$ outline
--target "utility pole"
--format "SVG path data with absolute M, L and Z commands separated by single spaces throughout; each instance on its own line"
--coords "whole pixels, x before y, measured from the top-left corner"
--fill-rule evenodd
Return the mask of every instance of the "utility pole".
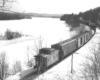
M 71 73 L 72 75 L 74 71 L 73 67 L 73 63 L 74 53 L 72 53 L 71 62 Z M 75 52 L 75 54 L 80 54 L 76 52 Z
M 72 53 L 71 64 L 71 74 L 73 74 L 73 55 Z

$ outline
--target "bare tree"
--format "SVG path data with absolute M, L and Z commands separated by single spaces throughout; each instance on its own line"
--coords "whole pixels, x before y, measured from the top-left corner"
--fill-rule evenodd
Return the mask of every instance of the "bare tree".
M 43 38 L 40 36 L 38 39 L 34 40 L 34 44 L 31 48 L 31 46 L 27 46 L 26 50 L 25 54 L 26 52 L 27 58 L 27 66 L 30 67 L 34 67 L 35 63 L 35 57 L 33 57 L 37 54 L 39 54 L 39 49 L 40 49 L 44 47 L 46 47 L 46 43 L 45 46 L 43 46 Z M 30 56 L 31 54 L 31 58 Z
M 8 76 L 8 67 L 7 60 L 5 52 L 2 52 L 0 55 L 0 79 L 3 80 Z
M 15 74 L 21 71 L 22 71 L 22 69 L 20 61 L 16 61 L 13 66 L 13 74 Z
M 16 0 L 0 0 L 0 10 L 4 11 L 8 10 L 12 7 L 12 3 L 18 1 Z
M 34 41 L 35 45 L 35 47 L 34 51 L 38 54 L 39 54 L 39 49 L 43 48 L 43 38 L 41 36 L 36 40 Z M 45 45 L 45 47 L 46 47 L 46 46 Z
M 91 48 L 89 48 L 90 53 L 89 54 L 91 55 L 84 57 L 86 58 L 86 62 L 85 60 L 81 65 L 83 68 L 81 70 L 82 75 L 85 79 L 86 80 L 99 80 L 100 72 L 100 54 L 99 47 L 97 47 L 95 46 L 99 44 L 93 44 Z M 99 45 L 100 47 L 100 44 Z
M 27 45 L 26 52 L 25 51 L 27 58 L 27 62 L 26 63 L 29 68 L 32 67 L 34 67 L 35 63 L 35 59 L 34 54 L 32 49 L 34 49 L 32 47 L 28 46 Z M 31 56 L 31 57 L 30 58 L 30 56 Z

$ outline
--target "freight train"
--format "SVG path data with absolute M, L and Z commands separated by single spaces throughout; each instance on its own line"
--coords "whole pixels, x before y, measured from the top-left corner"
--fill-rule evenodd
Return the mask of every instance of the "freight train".
M 90 29 L 92 30 L 88 31 L 87 31 L 77 36 L 71 38 L 67 40 L 65 40 L 61 42 L 51 45 L 51 48 L 43 48 L 39 50 L 39 54 L 35 56 L 36 60 L 35 72 L 36 71 L 39 73 L 43 73 L 44 72 L 49 68 L 62 60 L 72 54 L 72 53 L 80 48 L 85 44 L 92 38 L 95 33 L 95 30 Z
M 96 29 L 90 29 L 90 31 L 87 31 L 81 34 L 71 38 L 67 40 L 65 40 L 61 42 L 51 45 L 51 48 L 43 48 L 39 50 L 39 54 L 35 56 L 36 64 L 34 67 L 35 68 L 31 68 L 27 70 L 21 72 L 20 75 L 20 76 L 22 80 L 26 78 L 28 76 L 33 75 L 37 75 L 41 74 L 52 67 L 66 58 L 70 55 L 72 54 L 88 42 L 94 35 L 96 31 Z
M 47 70 L 52 67 L 66 58 L 70 55 L 72 54 L 77 50 L 87 43 L 94 35 L 96 31 L 94 28 L 94 30 L 90 29 L 90 31 L 87 31 L 81 34 L 71 38 L 67 40 L 65 40 L 61 42 L 51 45 L 51 48 L 43 48 L 39 50 L 39 54 L 35 56 L 36 64 L 34 67 L 34 68 L 35 69 L 31 68 L 28 70 L 21 72 L 20 76 L 21 78 L 25 78 L 27 76 L 31 74 L 41 74 Z

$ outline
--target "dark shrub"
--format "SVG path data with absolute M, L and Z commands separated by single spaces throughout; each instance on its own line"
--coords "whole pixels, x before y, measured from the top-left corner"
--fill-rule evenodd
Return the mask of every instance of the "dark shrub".
M 22 34 L 18 32 L 14 32 L 9 29 L 7 29 L 4 36 L 5 36 L 6 39 L 9 40 L 23 36 L 22 35 Z

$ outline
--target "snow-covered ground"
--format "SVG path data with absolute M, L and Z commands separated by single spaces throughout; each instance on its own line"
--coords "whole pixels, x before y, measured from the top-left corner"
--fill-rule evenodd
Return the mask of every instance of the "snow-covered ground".
M 0 24 L 3 26 L 1 30 L 0 31 L 2 35 L 7 28 L 12 30 L 13 31 L 19 31 L 23 33 L 24 34 L 29 35 L 28 37 L 24 37 L 20 39 L 17 39 L 9 41 L 0 41 L 0 52 L 6 52 L 7 56 L 7 60 L 9 64 L 9 68 L 13 68 L 12 67 L 15 61 L 20 60 L 21 62 L 22 69 L 24 70 L 28 67 L 26 66 L 27 58 L 27 53 L 31 54 L 29 55 L 30 59 L 33 57 L 33 53 L 35 56 L 36 52 L 34 51 L 36 46 L 35 42 L 39 40 L 40 38 L 41 37 L 43 41 L 43 45 L 49 47 L 50 47 L 50 45 L 66 39 L 70 38 L 70 35 L 69 28 L 65 26 L 67 26 L 64 22 L 59 20 L 60 19 L 44 18 L 35 18 L 31 19 L 21 20 L 17 21 L 19 20 L 9 21 L 0 21 Z M 69 57 L 51 69 L 44 74 L 42 75 L 47 75 L 43 77 L 47 77 L 51 79 L 50 75 L 52 76 L 56 75 L 60 73 L 61 74 L 65 74 L 70 72 L 71 68 L 71 56 Z M 83 55 L 83 54 L 87 53 L 88 50 L 85 48 L 88 47 L 88 43 L 86 46 L 76 52 L 81 54 L 74 54 L 74 67 L 73 67 L 75 71 L 81 67 L 77 64 L 81 63 L 81 61 L 83 58 L 82 59 Z M 91 42 L 90 40 L 89 44 Z M 40 78 L 42 76 L 41 74 Z
M 28 37 L 23 37 L 19 39 L 9 40 L 11 41 L 4 40 L 3 42 L 1 39 L 0 44 L 1 44 L 0 47 L 0 53 L 5 52 L 7 57 L 7 61 L 9 64 L 9 68 L 13 68 L 12 67 L 15 61 L 21 61 L 21 65 L 23 70 L 27 68 L 26 64 L 27 60 L 27 53 L 31 54 L 29 55 L 30 59 L 37 53 L 34 51 L 36 47 L 36 43 L 40 38 L 40 36 L 43 42 L 43 46 L 50 47 L 52 46 L 50 45 L 66 39 L 70 38 L 69 28 L 68 28 L 64 22 L 65 21 L 60 21 L 60 19 L 44 18 L 35 18 L 31 19 L 17 20 L 9 21 L 0 21 L 0 25 L 3 27 L 0 29 L 0 34 L 5 34 L 3 33 L 7 30 L 5 29 L 11 29 L 13 31 L 18 31 L 26 35 L 28 35 Z

